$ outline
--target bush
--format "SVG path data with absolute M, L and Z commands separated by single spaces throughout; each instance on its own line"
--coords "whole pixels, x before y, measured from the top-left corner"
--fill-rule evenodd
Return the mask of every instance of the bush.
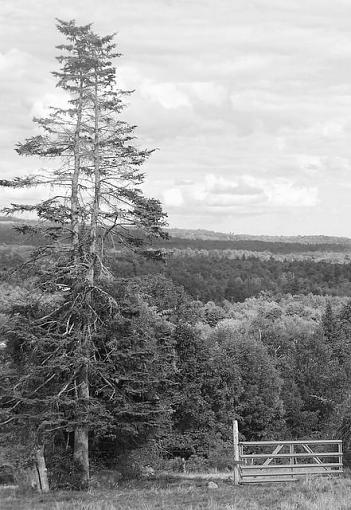
M 118 487 L 119 482 L 122 478 L 122 473 L 118 471 L 107 469 L 101 470 L 95 472 L 91 477 L 91 481 L 90 486 L 95 489 L 102 489 L 100 488 L 109 489 L 114 489 Z
M 54 490 L 60 489 L 71 490 L 79 490 L 81 483 L 81 468 L 79 464 L 75 462 L 72 455 L 59 450 L 50 455 L 48 458 L 48 476 L 50 488 Z
M 0 485 L 10 485 L 15 484 L 15 480 L 14 471 L 13 467 L 9 465 L 0 465 Z
M 171 458 L 163 459 L 162 464 L 162 470 L 169 472 L 182 472 L 183 470 L 183 461 L 181 457 L 173 457 Z
M 123 479 L 134 479 L 147 478 L 153 476 L 152 473 L 154 473 L 158 470 L 163 469 L 163 462 L 159 448 L 155 441 L 151 441 L 151 442 L 142 447 L 128 451 L 118 457 L 118 461 L 116 464 L 117 469 L 121 474 Z
M 195 454 L 190 457 L 186 463 L 186 471 L 189 472 L 206 472 L 210 470 L 210 465 L 209 461 L 205 457 L 198 455 Z
M 210 449 L 208 457 L 208 462 L 210 467 L 220 471 L 231 471 L 233 468 L 233 451 L 230 447 L 223 445 L 219 445 L 218 447 Z

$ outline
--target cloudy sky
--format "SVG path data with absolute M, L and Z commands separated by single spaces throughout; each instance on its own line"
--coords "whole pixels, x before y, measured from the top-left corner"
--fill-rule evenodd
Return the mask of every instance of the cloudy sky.
M 351 235 L 351 0 L 9 0 L 0 0 L 0 171 L 2 176 L 24 175 L 40 167 L 44 163 L 18 157 L 13 149 L 15 143 L 35 133 L 31 118 L 45 113 L 47 107 L 61 100 L 50 71 L 57 69 L 55 46 L 62 41 L 55 28 L 55 17 L 67 20 L 74 18 L 80 24 L 93 22 L 96 31 L 102 34 L 116 32 L 119 49 L 124 55 L 118 61 L 118 77 L 121 87 L 136 90 L 123 117 L 138 125 L 139 145 L 159 148 L 145 167 L 146 175 L 145 192 L 162 200 L 171 226 L 256 234 L 310 234 Z M 7 194 L 1 193 L 0 206 L 11 200 L 28 200 L 32 198 L 22 192 Z

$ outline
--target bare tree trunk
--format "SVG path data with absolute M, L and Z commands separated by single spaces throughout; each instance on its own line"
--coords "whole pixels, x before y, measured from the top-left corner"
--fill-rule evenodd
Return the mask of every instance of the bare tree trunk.
M 79 208 L 78 189 L 81 159 L 81 146 L 80 142 L 81 136 L 82 112 L 83 102 L 83 81 L 82 72 L 80 72 L 80 78 L 78 103 L 77 112 L 77 120 L 74 138 L 74 169 L 72 177 L 71 196 L 71 216 L 72 238 L 72 242 L 74 262 L 75 265 L 79 264 Z
M 74 434 L 74 460 L 78 465 L 80 469 L 80 485 L 82 489 L 87 489 L 89 486 L 90 473 L 89 458 L 89 432 L 88 427 L 80 426 L 82 427 L 76 427 Z
M 80 261 L 79 252 L 79 201 L 78 190 L 81 161 L 81 127 L 82 123 L 83 93 L 83 88 L 84 78 L 80 72 L 80 81 L 78 94 L 77 119 L 74 142 L 74 169 L 72 177 L 71 194 L 71 216 L 73 256 L 75 266 L 79 265 Z M 82 426 L 77 426 L 74 432 L 74 461 L 78 464 L 80 471 L 80 484 L 82 489 L 89 488 L 89 440 L 88 436 L 89 432 L 88 427 Z M 87 403 L 89 398 L 88 368 L 86 364 L 82 367 L 80 375 L 78 374 L 76 383 L 77 391 L 77 399 L 82 400 Z M 86 357 L 87 343 L 84 338 L 81 344 L 82 350 L 82 355 Z
M 94 150 L 93 154 L 94 162 L 94 195 L 91 213 L 90 236 L 89 244 L 90 264 L 87 275 L 87 282 L 92 288 L 95 283 L 97 272 L 97 250 L 98 221 L 100 197 L 100 174 L 99 151 L 99 117 L 98 78 L 96 71 L 95 73 L 94 102 Z M 89 484 L 89 430 L 88 426 L 81 426 L 76 428 L 75 432 L 74 451 L 74 458 L 81 470 L 81 477 L 80 482 L 82 488 L 88 488 Z M 89 382 L 88 363 L 91 353 L 91 324 L 88 324 L 82 342 L 82 353 L 86 360 L 78 379 L 78 384 L 77 388 L 78 398 L 81 399 L 88 405 L 90 394 Z M 90 305 L 92 293 L 90 290 L 87 294 L 87 304 Z
M 28 467 L 24 469 L 21 469 L 16 473 L 15 478 L 18 485 L 23 489 L 28 490 L 28 489 L 33 490 L 39 493 L 45 493 L 49 492 L 49 485 L 48 481 L 46 464 L 44 454 L 44 446 L 41 446 L 36 449 L 35 454 L 34 462 Z
M 82 424 L 76 427 L 74 433 L 74 459 L 80 471 L 80 489 L 89 489 L 90 472 L 89 459 L 89 426 Z M 83 402 L 84 406 L 88 406 L 90 394 L 88 374 L 88 367 L 87 362 L 86 361 L 77 377 L 77 399 Z M 89 331 L 87 331 L 82 341 L 82 350 L 81 354 L 86 360 L 89 353 L 90 342 Z
M 97 267 L 98 247 L 97 243 L 98 239 L 98 220 L 100 205 L 101 182 L 100 167 L 100 146 L 99 127 L 100 113 L 98 91 L 98 79 L 97 72 L 95 72 L 94 103 L 94 156 L 93 154 L 94 162 L 94 196 L 91 214 L 90 237 L 90 245 L 91 265 L 89 277 L 90 282 L 93 286 L 97 275 Z
M 46 464 L 44 454 L 44 446 L 39 446 L 41 447 L 38 447 L 35 454 L 36 462 L 36 467 L 38 475 L 38 477 L 40 485 L 40 492 L 45 493 L 49 492 L 49 485 L 48 481 Z
M 23 490 L 32 490 L 41 493 L 41 486 L 38 471 L 35 464 L 32 465 L 24 469 L 19 469 L 15 474 L 15 480 L 19 487 Z

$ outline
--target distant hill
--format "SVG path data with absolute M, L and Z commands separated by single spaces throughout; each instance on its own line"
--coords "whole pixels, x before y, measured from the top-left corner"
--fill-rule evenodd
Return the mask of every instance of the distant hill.
M 1 216 L 0 214 L 0 223 L 7 224 L 12 225 L 10 224 L 17 223 L 22 223 L 28 221 L 33 221 L 31 220 L 25 220 L 11 216 Z
M 169 236 L 181 239 L 202 240 L 238 241 L 254 241 L 287 243 L 310 244 L 340 244 L 346 246 L 351 247 L 351 238 L 334 236 L 317 235 L 301 236 L 283 236 L 261 235 L 236 234 L 232 233 L 224 233 L 200 229 L 183 229 L 173 228 L 168 230 Z
M 351 239 L 343 237 L 316 235 L 310 236 L 283 236 L 251 235 L 217 232 L 201 229 L 175 229 L 167 229 L 170 236 L 169 241 L 161 240 L 154 241 L 155 246 L 168 250 L 202 250 L 215 251 L 242 250 L 252 252 L 263 252 L 275 254 L 306 253 L 314 253 L 318 252 L 325 253 L 351 253 Z M 36 223 L 36 220 L 28 220 L 15 217 L 0 216 L 0 244 L 7 246 L 14 245 L 31 246 L 40 244 L 40 238 L 36 236 L 24 236 L 16 231 L 16 226 L 25 223 Z

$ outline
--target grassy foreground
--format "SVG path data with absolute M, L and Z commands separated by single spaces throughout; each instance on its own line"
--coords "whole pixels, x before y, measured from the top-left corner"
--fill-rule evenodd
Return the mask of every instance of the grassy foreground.
M 338 479 L 316 478 L 293 483 L 255 485 L 235 487 L 227 483 L 219 482 L 217 489 L 209 489 L 204 481 L 187 480 L 175 481 L 168 480 L 139 483 L 131 483 L 115 490 L 103 490 L 86 493 L 64 492 L 56 492 L 46 496 L 32 495 L 22 495 L 10 488 L 0 488 L 0 510 L 7 510 L 258 510 L 342 510 L 351 509 L 351 479 L 347 478 Z

